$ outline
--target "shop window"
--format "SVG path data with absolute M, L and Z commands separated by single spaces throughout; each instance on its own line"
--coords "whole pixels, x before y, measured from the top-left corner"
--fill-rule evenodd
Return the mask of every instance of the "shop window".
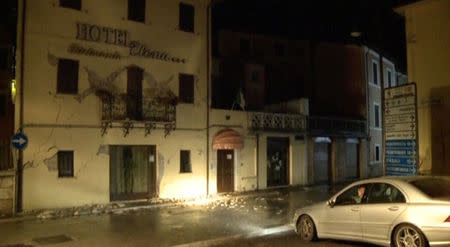
M 192 171 L 190 155 L 190 151 L 188 150 L 181 150 L 180 153 L 180 173 L 191 173 Z
M 387 77 L 388 83 L 388 87 L 392 87 L 394 86 L 392 82 L 392 74 L 391 70 L 387 70 Z
M 69 8 L 77 10 L 81 10 L 81 0 L 60 0 L 60 7 Z
M 187 32 L 194 32 L 194 24 L 195 10 L 193 5 L 181 3 L 179 5 L 179 26 L 180 30 Z
M 73 162 L 74 152 L 72 151 L 58 151 L 57 155 L 58 171 L 58 177 L 73 177 L 74 175 Z
M 189 74 L 180 74 L 179 77 L 179 98 L 180 102 L 185 103 L 194 103 L 194 76 Z
M 59 59 L 58 63 L 57 86 L 57 93 L 66 94 L 78 94 L 78 80 L 79 62 L 75 60 L 65 59 Z
M 128 0 L 128 20 L 130 20 L 140 22 L 145 22 L 145 14 L 146 4 L 145 0 Z

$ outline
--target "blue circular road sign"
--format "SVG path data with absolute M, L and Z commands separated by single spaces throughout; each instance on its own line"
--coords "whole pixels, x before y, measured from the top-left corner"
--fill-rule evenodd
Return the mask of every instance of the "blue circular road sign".
M 28 138 L 25 134 L 21 133 L 17 133 L 13 135 L 12 138 L 11 142 L 13 147 L 20 150 L 24 149 L 27 146 L 28 142 Z

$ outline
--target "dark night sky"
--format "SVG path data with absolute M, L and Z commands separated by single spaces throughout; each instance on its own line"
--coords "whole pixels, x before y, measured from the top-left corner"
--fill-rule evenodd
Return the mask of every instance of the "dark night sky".
M 345 42 L 360 42 L 380 51 L 386 56 L 396 61 L 399 70 L 405 72 L 406 68 L 406 52 L 404 19 L 393 11 L 394 4 L 398 4 L 398 0 L 278 0 L 224 0 L 218 2 L 213 8 L 213 30 L 226 29 L 243 32 L 273 35 L 277 35 L 294 39 L 313 39 L 322 41 Z M 357 39 L 350 36 L 350 32 L 356 29 L 364 34 Z

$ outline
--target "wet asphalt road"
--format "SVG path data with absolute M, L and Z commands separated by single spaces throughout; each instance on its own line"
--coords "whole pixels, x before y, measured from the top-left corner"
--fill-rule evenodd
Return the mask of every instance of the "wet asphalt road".
M 266 236 L 257 238 L 247 239 L 241 239 L 227 242 L 222 244 L 212 245 L 215 247 L 233 247 L 237 246 L 242 247 L 283 247 L 287 246 L 322 247 L 376 247 L 375 245 L 371 245 L 363 243 L 352 242 L 344 241 L 322 240 L 310 242 L 300 240 L 298 236 L 292 231 L 286 233 L 275 235 Z
M 345 244 L 330 242 L 320 242 L 306 245 L 293 236 L 292 229 L 286 226 L 291 220 L 296 208 L 311 203 L 326 200 L 332 192 L 326 187 L 315 187 L 313 188 L 300 188 L 288 190 L 280 190 L 251 197 L 238 198 L 234 197 L 226 197 L 220 201 L 198 206 L 179 206 L 156 209 L 141 210 L 119 214 L 62 218 L 49 220 L 32 220 L 5 222 L 0 222 L 0 246 L 83 246 L 210 246 L 216 244 L 231 243 L 223 246 L 350 246 Z M 278 236 L 280 232 L 289 234 Z M 232 244 L 237 240 L 243 241 Z M 253 239 L 247 239 L 250 235 Z

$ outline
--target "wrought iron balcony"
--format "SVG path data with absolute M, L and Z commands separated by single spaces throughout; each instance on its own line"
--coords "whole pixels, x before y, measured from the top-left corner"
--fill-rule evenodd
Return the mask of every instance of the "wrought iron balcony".
M 289 114 L 275 113 L 253 112 L 249 112 L 250 121 L 249 128 L 254 131 L 265 131 L 288 132 L 305 132 L 307 129 L 307 116 L 300 114 Z
M 102 121 L 122 121 L 129 120 L 134 121 L 157 122 L 167 122 L 171 123 L 176 121 L 176 102 L 163 102 L 150 98 L 143 98 L 141 102 L 137 101 L 137 100 L 126 95 L 121 95 L 121 97 L 112 97 L 102 98 Z
M 323 134 L 328 135 L 352 135 L 363 136 L 367 135 L 366 126 L 366 121 L 362 120 L 354 120 L 334 118 L 310 116 L 309 119 L 309 130 L 311 134 L 315 135 L 319 135 Z

